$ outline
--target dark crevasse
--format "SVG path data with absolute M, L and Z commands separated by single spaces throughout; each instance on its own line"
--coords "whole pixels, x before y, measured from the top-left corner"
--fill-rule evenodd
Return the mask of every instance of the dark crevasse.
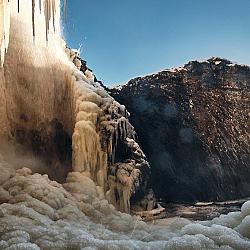
M 130 80 L 127 84 L 115 87 L 110 90 L 111 95 L 127 107 L 131 115 L 131 121 L 136 130 L 143 149 L 150 162 L 152 174 L 151 184 L 158 198 L 168 201 L 181 201 L 190 202 L 198 200 L 223 200 L 250 196 L 249 139 L 249 125 L 248 121 L 249 107 L 249 101 L 250 67 L 234 64 L 227 60 L 219 58 L 211 58 L 204 62 L 192 61 L 188 63 L 183 67 L 167 70 L 144 77 L 140 77 Z

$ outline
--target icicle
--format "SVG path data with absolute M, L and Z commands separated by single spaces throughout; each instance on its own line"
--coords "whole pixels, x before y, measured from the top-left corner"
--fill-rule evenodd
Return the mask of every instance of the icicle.
M 44 0 L 44 8 L 45 22 L 45 26 L 46 32 L 45 30 L 46 34 L 46 40 L 48 43 L 48 39 L 49 25 L 49 7 L 50 1 L 48 0 Z
M 42 6 L 41 1 L 43 0 L 39 0 L 39 9 L 41 14 Z
M 10 7 L 9 2 L 8 4 L 5 0 L 5 10 L 4 8 L 5 13 L 4 28 L 4 34 L 5 48 L 5 52 L 6 54 L 8 47 L 9 43 L 9 39 L 10 23 Z
M 66 21 L 66 5 L 67 1 L 65 0 L 64 1 L 64 17 Z
M 55 0 L 52 0 L 52 13 L 53 25 L 53 29 L 55 33 L 55 14 L 56 10 L 55 5 Z
M 35 40 L 35 0 L 32 0 L 32 22 L 33 36 L 33 40 Z
M 9 42 L 9 38 L 10 20 L 10 11 L 9 2 L 6 0 L 0 0 L 0 40 L 0 63 L 1 67 L 3 66 L 5 54 L 7 50 Z

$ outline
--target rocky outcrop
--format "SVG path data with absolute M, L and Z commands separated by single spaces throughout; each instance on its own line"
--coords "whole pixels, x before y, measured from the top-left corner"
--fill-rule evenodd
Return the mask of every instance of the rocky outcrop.
M 250 195 L 249 138 L 249 102 L 250 68 L 247 66 L 234 64 L 227 60 L 219 58 L 212 58 L 204 62 L 192 61 L 181 67 L 162 71 L 151 75 L 130 80 L 127 84 L 116 87 L 110 90 L 111 95 L 126 106 L 131 115 L 131 122 L 137 131 L 139 140 L 152 168 L 152 175 L 151 184 L 158 197 L 168 201 L 220 200 L 238 198 Z

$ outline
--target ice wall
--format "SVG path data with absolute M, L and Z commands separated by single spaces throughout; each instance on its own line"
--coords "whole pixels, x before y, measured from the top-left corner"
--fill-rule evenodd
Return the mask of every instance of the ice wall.
M 106 91 L 94 80 L 94 76 L 90 70 L 81 71 L 81 62 L 76 51 L 66 48 L 60 34 L 59 1 L 43 1 L 40 10 L 40 1 L 21 0 L 17 10 L 18 2 L 14 0 L 9 2 L 4 2 L 11 10 L 10 17 L 11 27 L 8 31 L 10 40 L 8 51 L 5 56 L 4 64 L 0 76 L 3 80 L 0 85 L 2 107 L 0 120 L 3 128 L 0 135 L 23 144 L 43 157 L 52 170 L 50 177 L 63 183 L 69 171 L 79 172 L 84 176 L 90 177 L 98 187 L 99 191 L 119 210 L 129 212 L 131 199 L 139 191 L 143 194 L 146 189 L 146 184 L 149 174 L 149 166 L 145 156 L 134 140 L 134 131 L 128 120 L 128 114 L 125 108 L 108 95 Z M 67 138 L 72 138 L 72 166 L 71 163 L 71 143 Z M 65 141 L 60 139 L 63 134 Z M 67 150 L 63 153 L 65 146 Z
M 70 97 L 71 72 L 67 65 L 68 60 L 62 48 L 63 42 L 60 37 L 59 15 L 54 23 L 56 31 L 50 30 L 48 43 L 46 39 L 47 22 L 45 22 L 45 15 L 46 11 L 43 7 L 40 13 L 39 1 L 36 1 L 34 25 L 32 19 L 32 6 L 31 1 L 26 0 L 19 2 L 19 12 L 16 10 L 18 5 L 16 0 L 11 0 L 8 4 L 11 11 L 11 30 L 6 29 L 4 33 L 5 39 L 9 34 L 10 42 L 8 48 L 3 69 L 1 69 L 1 75 L 2 79 L 1 84 L 5 97 L 5 101 L 8 108 L 7 112 L 9 121 L 14 127 L 18 123 L 24 122 L 26 127 L 36 126 L 41 121 L 58 116 L 62 120 L 69 120 L 64 122 L 64 124 L 70 132 L 71 119 L 68 101 Z M 32 27 L 36 27 L 35 38 L 33 42 L 33 36 Z M 24 117 L 26 112 L 30 112 L 29 117 Z M 14 128 L 11 128 L 11 134 L 13 134 Z M 56 1 L 58 6 L 59 1 Z

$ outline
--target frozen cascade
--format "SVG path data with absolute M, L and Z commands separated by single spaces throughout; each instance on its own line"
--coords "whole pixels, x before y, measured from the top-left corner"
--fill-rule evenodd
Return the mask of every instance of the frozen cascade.
M 130 199 L 142 187 L 145 191 L 149 167 L 146 158 L 138 146 L 141 157 L 125 163 L 125 159 L 117 159 L 116 149 L 119 143 L 124 146 L 124 150 L 134 154 L 137 150 L 127 142 L 127 138 L 134 140 L 134 130 L 127 120 L 128 114 L 125 107 L 116 102 L 98 83 L 94 81 L 94 76 L 90 70 L 80 71 L 81 63 L 77 50 L 71 50 L 65 47 L 65 43 L 60 37 L 59 1 L 44 1 L 40 9 L 40 2 L 36 1 L 32 4 L 27 0 L 21 1 L 17 12 L 18 1 L 13 0 L 7 3 L 11 10 L 11 15 L 10 43 L 3 67 L 0 75 L 3 79 L 0 90 L 2 107 L 0 123 L 5 130 L 0 131 L 2 136 L 14 138 L 20 142 L 28 143 L 31 148 L 35 146 L 39 152 L 42 151 L 44 158 L 53 150 L 56 155 L 60 148 L 46 150 L 48 140 L 52 140 L 58 133 L 58 129 L 72 139 L 72 166 L 68 164 L 66 168 L 60 160 L 61 156 L 55 161 L 51 155 L 52 163 L 49 171 L 61 182 L 65 181 L 67 173 L 73 170 L 91 178 L 96 184 L 105 197 L 121 211 L 130 212 Z M 141 171 L 146 172 L 145 176 L 141 177 Z M 114 178 L 120 184 L 114 185 Z M 56 130 L 51 135 L 51 129 Z M 124 175 L 118 175 L 121 170 Z M 46 173 L 45 169 L 42 173 Z
M 127 116 L 125 108 L 115 101 L 105 92 L 103 88 L 93 82 L 92 77 L 88 77 L 76 71 L 72 81 L 76 82 L 75 87 L 75 91 L 76 95 L 75 100 L 76 105 L 75 110 L 75 114 L 76 120 L 74 132 L 72 137 L 73 157 L 73 170 L 84 174 L 91 177 L 106 195 L 107 199 L 121 211 L 130 212 L 130 197 L 134 194 L 141 184 L 140 165 L 136 166 L 135 161 L 123 163 L 115 163 L 115 158 L 117 143 L 118 139 L 127 142 L 127 147 L 136 152 L 136 149 L 140 150 L 141 158 L 145 158 L 137 143 L 136 146 L 129 144 L 129 140 L 134 142 L 134 133 L 128 134 L 129 126 L 131 126 L 125 116 Z M 147 165 L 146 159 L 142 165 Z M 105 138 L 106 142 L 100 142 Z M 108 171 L 112 174 L 107 176 Z

